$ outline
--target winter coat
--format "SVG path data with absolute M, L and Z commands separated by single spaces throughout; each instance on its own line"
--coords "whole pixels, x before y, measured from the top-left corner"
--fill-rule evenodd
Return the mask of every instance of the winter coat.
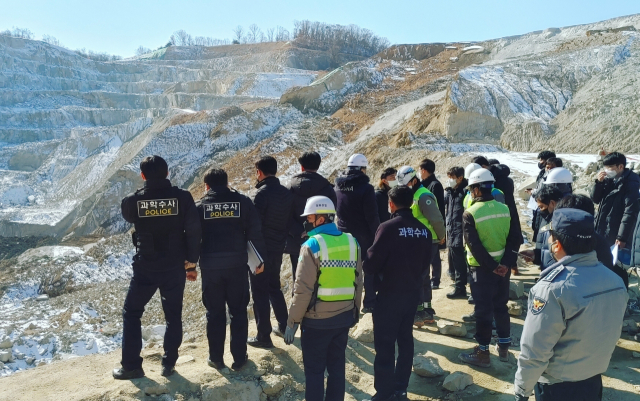
M 629 169 L 625 169 L 621 177 L 614 179 L 605 179 L 602 183 L 597 179 L 591 195 L 592 199 L 599 207 L 595 217 L 595 230 L 605 238 L 610 246 L 618 240 L 631 244 L 632 238 L 640 208 L 639 201 L 640 177 Z
M 266 254 L 266 248 L 261 230 L 262 226 L 259 215 L 252 201 L 247 197 L 225 186 L 216 186 L 211 188 L 201 200 L 196 204 L 200 217 L 202 229 L 202 241 L 200 259 L 200 265 L 201 269 L 247 268 L 248 259 L 247 242 L 251 241 L 260 255 L 264 258 Z
M 378 215 L 381 223 L 390 220 L 390 214 L 388 210 L 388 193 L 390 189 L 389 187 L 378 187 L 375 192 L 376 201 L 378 209 Z
M 445 211 L 444 190 L 443 186 L 439 180 L 438 180 L 434 174 L 431 174 L 430 176 L 421 182 L 422 186 L 429 190 L 435 195 L 437 203 L 443 219 L 445 219 Z
M 289 186 L 289 190 L 293 195 L 293 202 L 291 218 L 287 240 L 285 249 L 285 253 L 294 254 L 299 254 L 301 245 L 306 241 L 302 236 L 305 231 L 303 225 L 306 220 L 306 217 L 301 217 L 308 198 L 315 196 L 325 196 L 332 200 L 336 205 L 336 195 L 334 191 L 333 186 L 329 181 L 319 174 L 315 172 L 305 172 L 296 175 L 292 178 Z
M 135 230 L 133 237 L 136 253 L 133 258 L 133 269 L 138 268 L 160 272 L 177 269 L 184 269 L 185 260 L 193 263 L 197 263 L 200 251 L 201 233 L 200 222 L 195 204 L 192 195 L 188 192 L 177 187 L 173 187 L 168 179 L 146 180 L 143 188 L 124 198 L 121 203 L 121 210 L 123 218 L 128 222 L 134 224 Z
M 281 185 L 279 179 L 273 176 L 270 176 L 259 182 L 256 186 L 258 190 L 254 198 L 254 202 L 262 223 L 262 232 L 268 252 L 277 253 L 283 253 L 291 221 L 292 206 L 294 197 L 290 191 L 285 187 Z
M 414 295 L 417 300 L 422 284 L 422 274 L 429 269 L 431 261 L 431 234 L 420 221 L 413 217 L 411 209 L 403 209 L 396 211 L 390 220 L 380 225 L 377 231 L 373 245 L 368 249 L 368 257 L 363 266 L 365 273 L 381 279 L 378 288 L 379 293 L 386 294 L 398 294 L 403 297 Z
M 287 326 L 293 328 L 294 324 L 301 323 L 303 319 L 329 319 L 349 311 L 356 313 L 360 310 L 363 290 L 363 282 L 361 249 L 358 245 L 358 257 L 356 271 L 356 291 L 354 301 L 342 301 L 324 302 L 315 298 L 320 265 L 319 255 L 319 245 L 317 239 L 311 238 L 303 244 L 300 250 L 300 256 L 297 267 L 292 299 L 288 317 Z M 321 225 L 309 233 L 311 237 L 318 234 L 333 235 L 342 235 L 334 223 Z
M 363 249 L 367 249 L 372 243 L 377 229 L 380 223 L 374 188 L 369 182 L 369 177 L 359 170 L 350 170 L 337 177 L 336 181 L 335 190 L 337 201 L 336 205 L 337 215 L 337 226 L 340 231 L 352 234 L 358 241 Z
M 514 194 L 515 188 L 513 180 L 509 177 L 510 173 L 510 169 L 508 166 L 501 164 L 490 166 L 489 170 L 491 171 L 495 179 L 494 187 L 500 190 L 504 193 L 505 200 L 505 204 L 509 207 L 511 220 L 511 229 L 514 234 L 518 236 L 520 244 L 524 243 L 521 230 L 519 213 L 516 206 Z
M 464 242 L 462 224 L 462 217 L 464 212 L 463 201 L 466 195 L 465 189 L 468 185 L 468 181 L 465 178 L 461 183 L 454 188 L 445 188 L 444 200 L 446 223 L 446 229 L 447 247 L 464 247 Z

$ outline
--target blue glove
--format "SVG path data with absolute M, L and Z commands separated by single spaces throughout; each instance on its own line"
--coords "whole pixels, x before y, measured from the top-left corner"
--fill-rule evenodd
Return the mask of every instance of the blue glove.
M 285 344 L 289 345 L 293 343 L 294 342 L 295 334 L 298 330 L 299 324 L 294 324 L 294 325 L 293 329 L 287 326 L 284 336 L 284 340 Z

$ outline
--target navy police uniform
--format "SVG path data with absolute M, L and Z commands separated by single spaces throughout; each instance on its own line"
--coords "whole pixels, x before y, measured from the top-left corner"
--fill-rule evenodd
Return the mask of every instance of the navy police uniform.
M 412 327 L 422 284 L 422 276 L 429 268 L 432 258 L 432 237 L 430 231 L 418 220 L 414 217 L 410 209 L 401 209 L 392 215 L 391 220 L 381 224 L 377 230 L 374 242 L 368 252 L 368 256 L 363 266 L 365 273 L 379 278 L 379 286 L 373 313 L 374 329 L 374 339 L 376 354 L 374 363 L 376 399 L 386 399 L 397 393 L 401 394 L 406 393 L 411 373 L 414 349 Z M 398 357 L 396 362 L 395 353 L 396 342 L 398 347 Z
M 182 316 L 183 296 L 186 279 L 185 262 L 197 263 L 201 238 L 201 229 L 194 201 L 189 192 L 172 186 L 168 179 L 146 180 L 143 188 L 123 199 L 121 205 L 122 215 L 127 222 L 134 224 L 133 241 L 137 251 L 133 258 L 133 273 L 123 310 L 122 368 L 128 371 L 142 368 L 140 353 L 142 347 L 141 324 L 140 320 L 146 305 L 159 288 L 166 321 L 166 330 L 164 338 L 164 353 L 162 365 L 173 368 L 178 357 L 178 349 L 182 340 Z
M 217 363 L 223 363 L 224 345 L 226 334 L 226 304 L 229 308 L 231 341 L 230 342 L 231 353 L 235 362 L 241 363 L 246 359 L 248 327 L 247 308 L 250 296 L 249 291 L 247 242 L 251 241 L 260 255 L 266 255 L 264 242 L 261 231 L 261 223 L 257 210 L 249 198 L 224 186 L 213 186 L 198 203 L 197 207 L 202 226 L 202 243 L 200 257 L 202 280 L 203 303 L 207 310 L 207 336 L 209 345 L 210 361 Z

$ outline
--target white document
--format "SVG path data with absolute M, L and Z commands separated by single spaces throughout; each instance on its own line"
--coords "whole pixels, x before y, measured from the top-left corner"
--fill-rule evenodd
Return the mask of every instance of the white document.
M 618 254 L 619 248 L 617 244 L 613 246 L 612 245 L 611 250 L 613 258 L 613 263 L 614 267 L 617 263 L 618 259 Z
M 538 205 L 536 201 L 534 196 L 531 196 L 529 199 L 527 206 L 528 209 L 534 210 L 538 209 Z
M 256 269 L 262 265 L 264 261 L 261 256 L 257 251 L 251 241 L 247 241 L 248 264 L 252 274 L 256 275 Z

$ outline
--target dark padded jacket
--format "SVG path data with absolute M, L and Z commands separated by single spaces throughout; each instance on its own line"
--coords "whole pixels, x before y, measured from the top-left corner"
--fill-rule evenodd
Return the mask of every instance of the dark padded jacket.
M 515 251 L 517 252 L 522 240 L 521 234 L 514 232 L 512 223 L 506 242 L 505 251 L 500 263 L 497 262 L 496 262 L 482 245 L 475 223 L 474 217 L 466 210 L 463 215 L 463 229 L 465 242 L 469 247 L 472 254 L 479 263 L 482 268 L 488 268 L 492 271 L 496 269 L 499 264 L 502 264 L 508 267 L 516 266 L 517 258 Z M 479 198 L 475 198 L 473 202 L 485 202 L 495 199 L 490 195 L 486 195 Z
M 388 210 L 388 193 L 391 188 L 385 187 L 378 187 L 375 192 L 376 201 L 378 210 L 378 215 L 381 223 L 390 220 L 390 214 Z
M 413 295 L 418 298 L 422 282 L 422 274 L 429 269 L 431 258 L 432 241 L 431 234 L 420 221 L 414 218 L 410 209 L 402 209 L 393 214 L 392 218 L 378 227 L 373 244 L 368 251 L 368 258 L 364 261 L 363 268 L 366 274 L 371 274 L 380 280 L 378 291 L 383 294 L 397 294 L 401 296 L 408 296 Z
M 291 221 L 291 217 L 293 201 L 293 196 L 287 188 L 281 185 L 278 178 L 272 176 L 267 177 L 256 185 L 258 191 L 254 198 L 254 203 L 260 217 L 262 224 L 262 232 L 268 252 L 277 253 L 283 253 Z
M 187 191 L 172 186 L 168 179 L 145 181 L 143 188 L 124 198 L 121 203 L 121 210 L 123 218 L 128 222 L 134 224 L 135 230 L 133 237 L 137 252 L 133 258 L 133 267 L 147 270 L 162 271 L 177 269 L 184 269 L 184 260 L 194 263 L 198 262 L 201 238 L 200 222 L 192 195 Z
M 436 198 L 437 204 L 438 202 L 438 207 L 442 215 L 443 219 L 445 219 L 445 211 L 444 190 L 443 186 L 439 180 L 438 180 L 434 174 L 431 174 L 430 176 L 421 182 L 422 186 L 432 192 Z
M 513 180 L 509 177 L 510 173 L 510 169 L 507 165 L 499 164 L 497 165 L 491 165 L 489 169 L 494 176 L 495 180 L 494 187 L 500 190 L 504 193 L 505 200 L 505 204 L 509 207 L 511 220 L 511 229 L 515 235 L 517 235 L 519 239 L 519 244 L 524 243 L 521 230 L 520 219 L 514 196 L 515 186 Z
M 301 217 L 308 198 L 315 196 L 325 196 L 329 198 L 336 204 L 336 196 L 332 184 L 321 175 L 315 172 L 306 172 L 306 171 L 294 176 L 291 180 L 289 190 L 293 195 L 293 204 L 291 218 L 285 251 L 285 253 L 294 254 L 298 254 L 302 245 L 306 240 L 301 236 L 305 231 L 303 225 L 307 218 Z
M 265 259 L 266 250 L 261 230 L 262 225 L 257 210 L 249 198 L 224 186 L 212 187 L 196 205 L 199 213 L 202 227 L 202 242 L 200 258 L 200 269 L 246 268 L 248 263 L 247 242 L 251 241 L 260 255 Z
M 336 222 L 339 230 L 354 235 L 364 251 L 373 243 L 374 236 L 379 225 L 378 212 L 374 188 L 369 182 L 369 177 L 359 170 L 350 170 L 337 177 L 335 190 L 337 201 L 336 205 L 337 215 Z
M 465 189 L 468 185 L 468 181 L 465 178 L 461 183 L 454 188 L 446 188 L 444 196 L 445 213 L 447 238 L 446 240 L 447 247 L 464 247 L 463 228 L 463 214 L 464 212 L 463 201 L 466 195 Z
M 595 217 L 595 227 L 596 231 L 605 238 L 610 246 L 614 244 L 616 239 L 631 244 L 632 240 L 632 235 L 634 231 L 639 210 L 639 199 L 640 177 L 629 169 L 625 169 L 621 177 L 614 179 L 606 179 L 602 182 L 597 180 L 591 194 L 591 198 L 599 207 Z

